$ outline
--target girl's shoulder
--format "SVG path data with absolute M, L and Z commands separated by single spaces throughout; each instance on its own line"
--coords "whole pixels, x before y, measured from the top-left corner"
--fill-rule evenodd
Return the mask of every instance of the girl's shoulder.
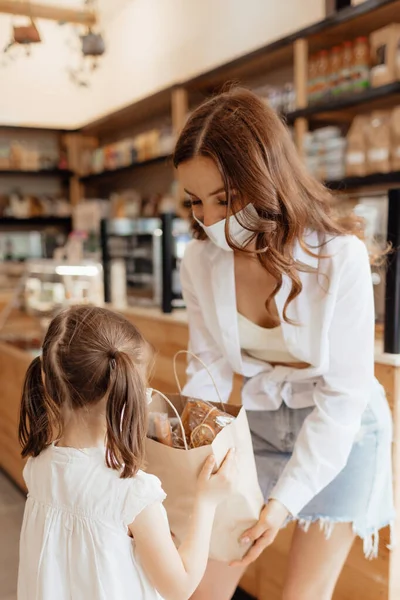
M 166 498 L 166 494 L 162 488 L 160 480 L 157 477 L 139 470 L 135 477 L 129 479 L 121 480 L 125 482 L 125 497 L 123 505 L 123 520 L 127 526 L 132 523 L 139 514 L 147 507 L 157 503 L 162 504 Z

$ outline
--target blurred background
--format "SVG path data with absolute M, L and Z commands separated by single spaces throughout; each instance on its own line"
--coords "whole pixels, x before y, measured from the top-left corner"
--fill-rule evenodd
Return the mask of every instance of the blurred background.
M 311 172 L 333 190 L 334 209 L 343 216 L 353 210 L 366 222 L 366 241 L 372 255 L 390 243 L 396 251 L 400 244 L 400 0 L 141 0 L 0 0 L 0 469 L 0 529 L 3 535 L 0 548 L 0 600 L 15 599 L 18 533 L 24 497 L 16 429 L 20 388 L 27 364 L 39 351 L 50 318 L 62 307 L 79 302 L 104 303 L 123 312 L 139 326 L 159 352 L 153 383 L 165 389 L 174 388 L 170 358 L 187 344 L 187 321 L 179 277 L 179 266 L 191 236 L 188 205 L 177 182 L 171 160 L 175 140 L 191 111 L 202 101 L 229 83 L 238 83 L 255 91 L 278 112 L 289 128 L 300 155 Z M 400 362 L 400 265 L 395 251 L 384 264 L 371 267 L 376 307 L 376 369 L 394 410 L 397 405 Z M 400 584 L 383 539 L 381 559 L 366 567 L 358 547 L 351 554 L 334 599 L 399 600 Z M 243 579 L 243 597 L 279 599 L 290 532 L 284 534 Z M 240 384 L 237 380 L 233 400 L 237 402 Z

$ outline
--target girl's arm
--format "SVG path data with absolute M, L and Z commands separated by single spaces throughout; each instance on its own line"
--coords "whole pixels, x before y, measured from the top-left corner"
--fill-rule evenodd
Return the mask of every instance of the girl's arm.
M 207 461 L 199 478 L 197 495 L 187 535 L 178 551 L 173 542 L 164 510 L 161 504 L 154 504 L 142 511 L 129 528 L 134 538 L 137 555 L 145 573 L 164 600 L 188 600 L 199 585 L 207 565 L 211 535 L 216 509 L 219 503 L 227 498 L 232 489 L 235 467 L 233 452 L 231 451 L 216 474 L 212 475 L 216 460 L 211 456 Z

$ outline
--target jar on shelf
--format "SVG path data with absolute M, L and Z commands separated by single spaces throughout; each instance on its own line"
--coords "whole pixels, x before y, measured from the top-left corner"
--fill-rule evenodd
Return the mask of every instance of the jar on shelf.
M 320 84 L 319 89 L 319 99 L 322 101 L 326 100 L 329 96 L 330 86 L 330 67 L 329 54 L 327 50 L 322 50 L 319 54 L 319 80 Z
M 341 81 L 341 93 L 348 94 L 352 92 L 352 80 L 354 61 L 353 45 L 351 41 L 345 41 L 343 44 L 342 58 Z
M 317 86 L 318 68 L 318 56 L 315 54 L 309 56 L 308 63 L 308 81 L 307 86 L 308 104 L 313 104 L 316 99 Z
M 355 92 L 361 92 L 368 88 L 370 84 L 370 50 L 368 38 L 364 36 L 359 36 L 354 43 L 352 81 L 352 90 Z
M 341 91 L 341 81 L 342 59 L 342 48 L 339 46 L 334 46 L 330 52 L 330 92 L 332 97 L 334 98 L 340 95 Z

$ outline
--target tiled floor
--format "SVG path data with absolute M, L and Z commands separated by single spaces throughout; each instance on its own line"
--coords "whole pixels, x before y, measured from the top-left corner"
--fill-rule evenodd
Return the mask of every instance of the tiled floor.
M 25 501 L 24 497 L 0 471 L 0 600 L 16 600 L 19 537 Z

